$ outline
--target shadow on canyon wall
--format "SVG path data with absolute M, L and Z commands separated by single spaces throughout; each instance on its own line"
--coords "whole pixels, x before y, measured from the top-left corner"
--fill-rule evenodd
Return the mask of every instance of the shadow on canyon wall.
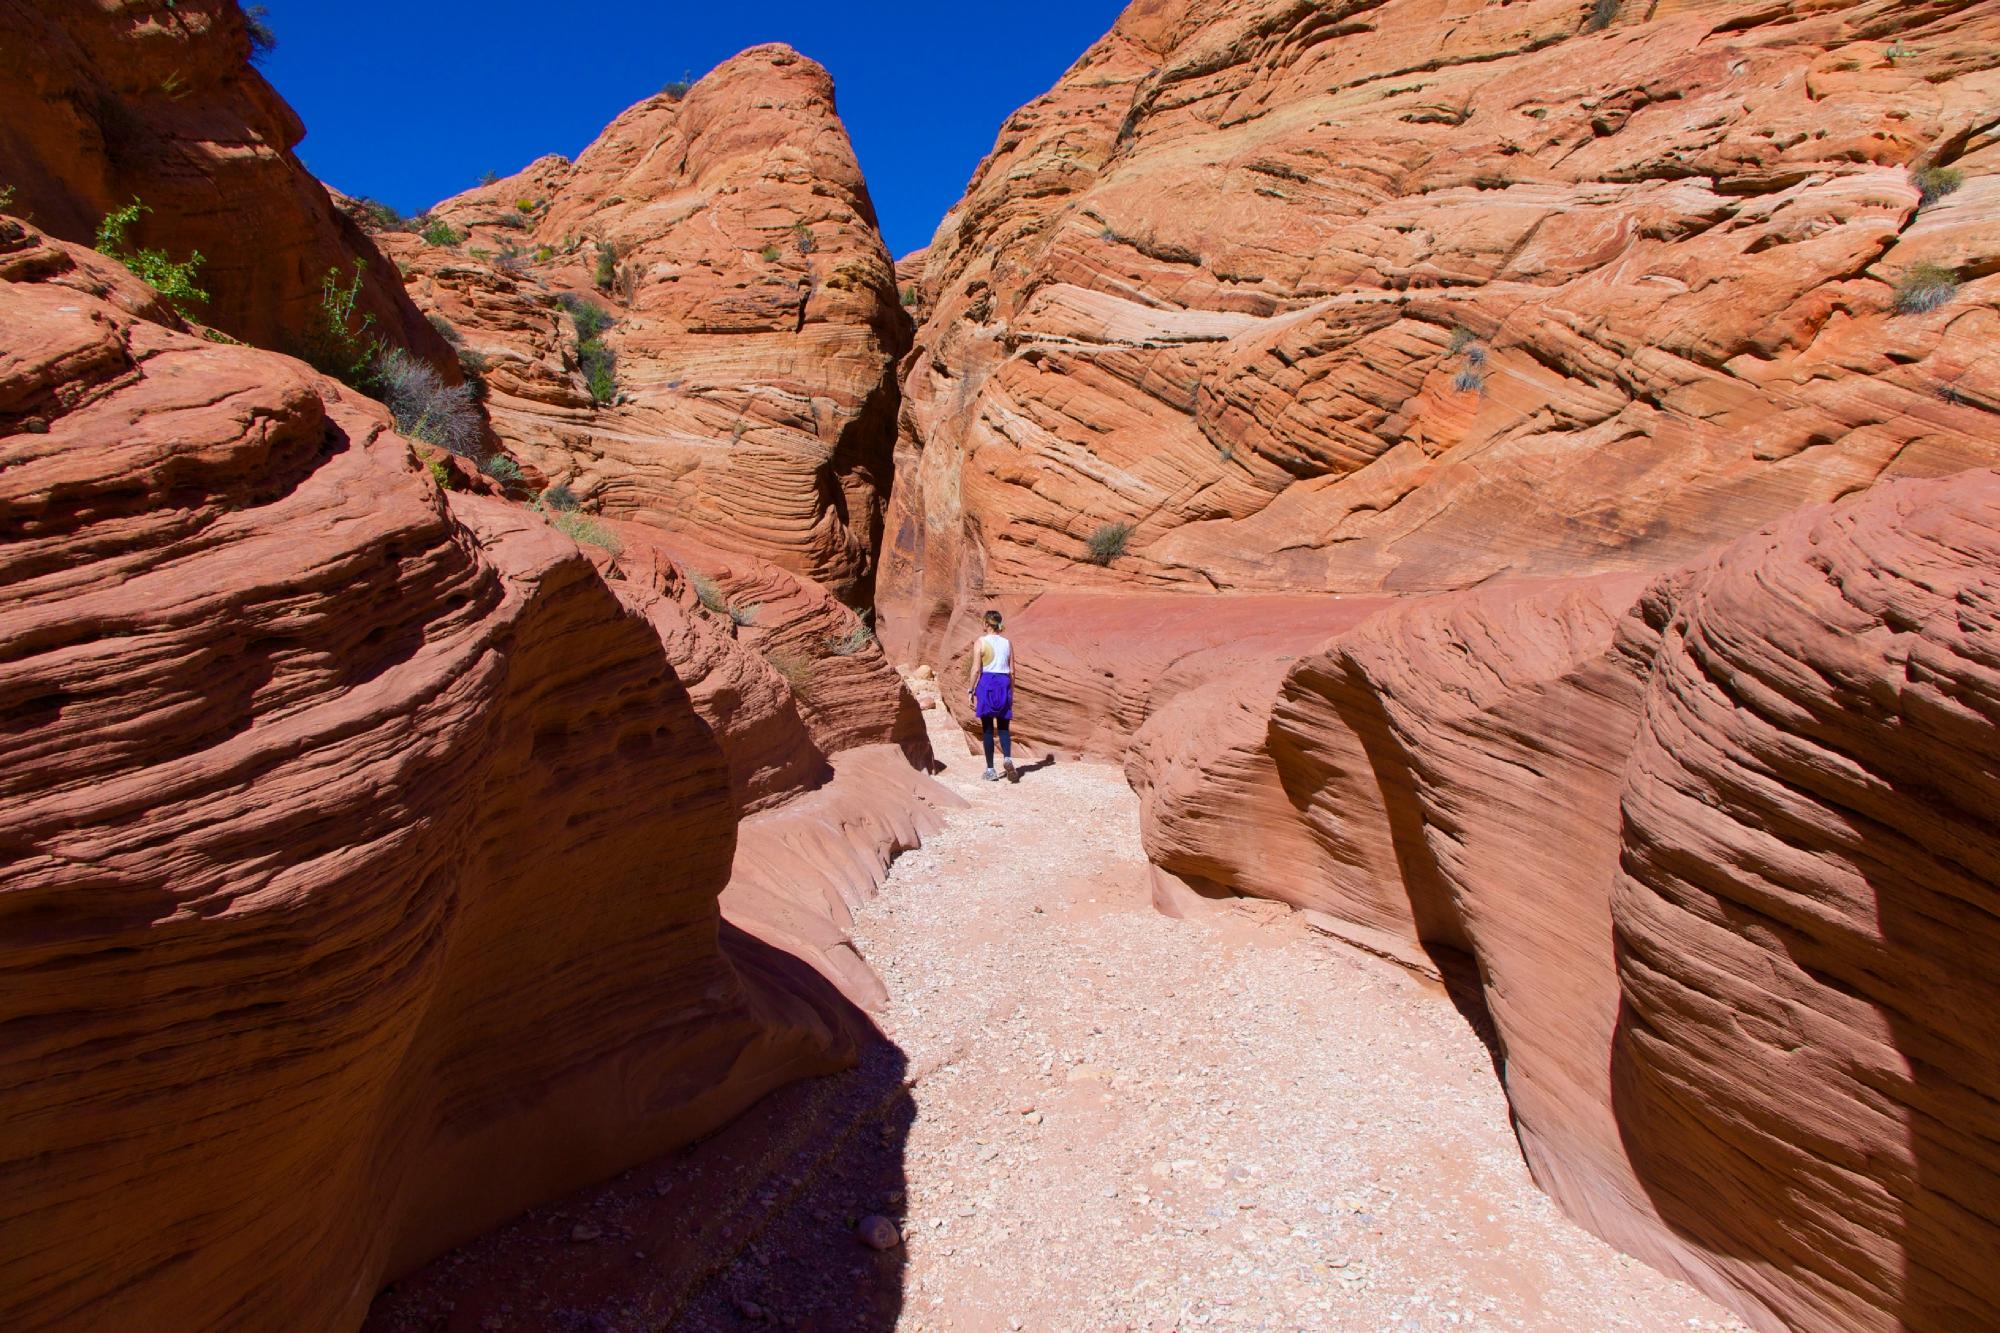
M 842 1017 L 858 1049 L 853 1069 L 783 1086 L 708 1138 L 537 1208 L 392 1283 L 377 1296 L 364 1327 L 367 1333 L 631 1333 L 676 1330 L 790 1329 L 810 1333 L 885 1333 L 896 1326 L 904 1303 L 904 1248 L 878 1251 L 861 1242 L 856 1225 L 868 1215 L 887 1217 L 901 1230 L 906 1212 L 905 1146 L 914 1114 L 906 1056 L 871 1021 L 804 962 L 725 923 L 722 945 L 747 975 L 775 975 Z

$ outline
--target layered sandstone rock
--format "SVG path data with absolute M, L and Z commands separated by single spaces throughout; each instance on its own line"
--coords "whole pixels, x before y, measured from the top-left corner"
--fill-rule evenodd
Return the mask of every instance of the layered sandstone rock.
M 544 157 L 517 174 L 443 202 L 431 214 L 463 239 L 437 246 L 410 232 L 384 236 L 421 305 L 450 323 L 486 372 L 492 421 L 502 443 L 539 482 L 562 481 L 592 508 L 738 554 L 756 556 L 826 585 L 852 607 L 868 606 L 892 467 L 896 360 L 908 346 L 909 320 L 825 71 L 788 47 L 754 47 L 717 68 L 680 98 L 664 93 L 628 109 L 574 162 Z M 594 403 L 574 324 L 561 299 L 596 301 L 614 321 L 604 339 L 617 358 L 615 394 Z
M 742 851 L 727 747 L 680 679 L 651 606 L 602 578 L 576 546 L 522 506 L 440 491 L 377 406 L 281 356 L 206 342 L 150 320 L 152 294 L 112 264 L 0 219 L 0 661 L 0 906 L 7 1077 L 0 1081 L 0 1306 L 8 1326 L 331 1327 L 356 1322 L 380 1279 L 529 1205 L 703 1132 L 781 1080 L 837 1066 L 847 1051 L 824 988 L 761 962 L 748 984 L 719 945 L 717 897 Z
M 331 270 L 350 282 L 360 266 L 361 282 L 355 319 L 372 318 L 371 334 L 449 368 L 448 349 L 403 293 L 395 270 L 357 226 L 335 208 L 292 151 L 305 133 L 299 118 L 250 64 L 251 38 L 236 0 L 0 0 L 0 57 L 8 72 L 0 87 L 0 192 L 13 191 L 6 209 L 57 237 L 89 245 L 103 216 L 139 198 L 149 210 L 133 228 L 132 243 L 161 248 L 178 260 L 197 250 L 204 257 L 196 277 L 211 298 L 191 312 L 205 323 L 255 345 L 291 351 L 302 348 L 319 315 L 323 278 Z
M 1284 899 L 1334 935 L 1417 964 L 1476 963 L 1522 1145 L 1539 1180 L 1576 1215 L 1633 1251 L 1675 1267 L 1776 1326 L 1948 1329 L 1977 1323 L 1996 1296 L 1983 1255 L 2000 1235 L 2000 1090 L 1985 1056 L 2000 979 L 1992 965 L 2000 844 L 1992 813 L 2000 758 L 2000 474 L 1981 470 L 1945 481 L 1891 483 L 1845 505 L 1811 508 L 1683 573 L 1652 582 L 1620 576 L 1484 589 L 1416 601 L 1376 616 L 1290 669 L 1272 702 L 1157 715 L 1142 733 L 1130 771 L 1147 798 L 1147 850 L 1163 870 L 1195 888 Z
M 1334 6 L 1166 1 L 1135 5 L 1048 95 L 1017 112 L 924 257 L 926 318 L 910 367 L 884 586 L 885 636 L 906 660 L 936 649 L 945 607 L 975 595 L 1029 596 L 1048 587 L 1353 592 L 1450 590 L 1490 579 L 1660 569 L 1808 503 L 1897 476 L 1941 474 L 1995 458 L 1991 413 L 2000 402 L 1993 127 L 2000 8 L 1988 3 L 1852 0 L 1801 7 L 1736 0 L 1601 7 L 1563 0 L 1485 6 L 1421 0 Z M 1939 309 L 1897 314 L 1895 285 L 1928 262 L 1961 282 Z M 1091 539 L 1109 529 L 1122 551 L 1093 564 Z

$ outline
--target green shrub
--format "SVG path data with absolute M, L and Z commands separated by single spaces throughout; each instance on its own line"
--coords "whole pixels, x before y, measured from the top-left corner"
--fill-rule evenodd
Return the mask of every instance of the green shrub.
M 436 368 L 402 350 L 396 348 L 382 355 L 375 366 L 383 402 L 389 407 L 400 433 L 469 459 L 477 459 L 485 427 L 468 385 L 446 385 Z
M 371 232 L 409 231 L 412 225 L 392 206 L 369 197 L 357 197 L 352 200 L 353 211 L 358 215 L 358 221 L 364 230 Z
M 614 556 L 622 554 L 622 544 L 612 532 L 597 521 L 574 511 L 558 511 L 549 515 L 551 525 L 574 541 L 598 546 Z
M 434 458 L 426 462 L 426 467 L 435 482 L 443 489 L 453 489 L 453 474 L 448 465 L 444 463 L 442 459 Z
M 680 101 L 690 92 L 693 85 L 691 79 L 684 75 L 681 79 L 668 82 L 661 87 L 661 94 L 672 101 Z
M 1912 179 L 1920 194 L 1920 206 L 1929 205 L 1961 188 L 1964 180 L 1963 171 L 1952 167 L 1931 166 L 1912 171 Z
M 532 226 L 532 219 L 527 215 L 516 212 L 509 212 L 503 214 L 495 220 L 496 225 L 514 229 L 526 229 Z
M 482 472 L 499 482 L 504 486 L 508 486 L 519 483 L 523 478 L 522 470 L 516 461 L 501 453 L 493 453 L 481 460 L 479 466 Z
M 557 483 L 545 489 L 541 494 L 539 503 L 545 508 L 559 512 L 574 512 L 580 509 L 580 502 L 572 489 L 563 483 Z
M 1955 274 L 1950 270 L 1931 262 L 1921 262 L 1910 266 L 1894 284 L 1893 305 L 1896 313 L 1905 315 L 1927 313 L 1945 305 L 1955 296 L 1959 285 Z
M 587 340 L 599 337 L 614 324 L 613 316 L 603 307 L 590 299 L 571 293 L 564 293 L 558 297 L 558 304 L 569 314 L 579 340 Z
M 462 346 L 458 350 L 458 359 L 462 370 L 469 375 L 482 374 L 488 369 L 488 359 L 484 353 L 474 348 Z
M 318 369 L 356 388 L 372 392 L 376 381 L 375 366 L 385 347 L 381 339 L 372 335 L 373 314 L 357 314 L 359 295 L 365 271 L 365 261 L 355 260 L 349 281 L 343 286 L 337 267 L 330 267 L 323 276 L 320 299 L 300 348 L 300 356 Z
M 575 354 L 593 404 L 601 407 L 611 404 L 617 396 L 616 353 L 602 338 L 613 324 L 612 316 L 601 305 L 571 293 L 565 293 L 558 300 L 569 314 L 577 335 Z
M 466 239 L 465 234 L 454 228 L 445 220 L 433 218 L 426 221 L 420 233 L 422 239 L 431 245 L 442 247 L 454 247 L 460 244 Z
M 815 253 L 817 246 L 816 239 L 808 225 L 802 221 L 795 222 L 792 229 L 796 246 L 802 255 L 810 255 Z
M 595 253 L 594 284 L 600 291 L 609 292 L 615 280 L 618 254 L 615 246 L 608 242 L 600 241 L 596 243 Z
M 554 258 L 555 252 L 554 248 L 546 244 L 537 245 L 532 255 L 536 263 L 548 263 Z
M 1455 325 L 1450 332 L 1448 346 L 1448 353 L 1455 355 L 1476 341 L 1477 335 L 1470 329 L 1462 325 Z
M 0 188 L 0 210 L 8 209 L 12 205 L 15 193 L 15 187 L 9 185 Z
M 530 199 L 520 199 L 516 201 L 516 209 L 521 213 L 526 214 L 534 212 L 538 206 L 537 201 Z
M 151 210 L 135 197 L 131 204 L 107 214 L 100 224 L 95 237 L 95 249 L 118 260 L 155 290 L 158 295 L 184 318 L 193 318 L 192 307 L 209 301 L 209 294 L 195 283 L 196 273 L 204 260 L 199 251 L 191 251 L 188 260 L 176 262 L 163 250 L 148 248 L 129 249 L 127 244 L 129 231 L 142 214 Z
M 246 6 L 243 11 L 246 34 L 249 40 L 251 60 L 253 64 L 260 64 L 275 52 L 278 44 L 277 38 L 269 23 L 269 12 L 264 4 Z
M 480 186 L 489 186 L 498 182 L 501 178 L 497 172 L 489 170 L 481 174 L 479 181 Z
M 904 288 L 901 294 L 901 304 L 906 307 L 914 307 L 919 304 L 920 297 L 917 289 L 913 284 Z
M 463 345 L 463 336 L 448 319 L 438 312 L 433 311 L 426 314 L 427 320 L 446 342 L 456 347 Z
M 1454 378 L 1453 385 L 1458 392 L 1475 392 L 1483 389 L 1483 376 L 1477 367 L 1469 366 L 1460 370 Z
M 1126 551 L 1134 526 L 1127 522 L 1112 522 L 1101 525 L 1088 539 L 1089 561 L 1106 567 Z
M 760 253 L 762 259 L 768 262 L 776 262 L 782 258 L 782 253 L 776 245 L 767 245 Z

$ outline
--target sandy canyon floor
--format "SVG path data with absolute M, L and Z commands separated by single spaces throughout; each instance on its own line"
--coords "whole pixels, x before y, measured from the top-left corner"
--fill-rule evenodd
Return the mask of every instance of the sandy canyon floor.
M 1008 783 L 984 783 L 957 734 L 931 713 L 944 781 L 970 801 L 926 847 L 899 860 L 881 894 L 858 914 L 853 935 L 892 995 L 858 1070 L 785 1089 L 712 1140 L 533 1213 L 408 1277 L 375 1302 L 371 1330 L 592 1330 L 787 1328 L 826 1330 L 1718 1329 L 1742 1326 L 1700 1295 L 1607 1247 L 1561 1217 L 1528 1180 L 1486 1048 L 1467 1021 L 1422 980 L 1314 936 L 1266 906 L 1180 922 L 1151 909 L 1134 797 L 1113 765 L 1049 762 Z M 906 1243 L 879 1253 L 856 1240 L 856 1222 L 872 1214 L 897 1221 Z

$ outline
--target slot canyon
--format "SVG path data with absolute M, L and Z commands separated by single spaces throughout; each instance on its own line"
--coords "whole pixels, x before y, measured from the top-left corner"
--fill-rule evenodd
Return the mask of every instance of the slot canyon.
M 543 155 L 407 218 L 306 168 L 303 121 L 260 70 L 266 16 L 229 0 L 0 0 L 0 1317 L 7 1330 L 446 1330 L 1981 1329 L 2000 1325 L 2000 1 L 1996 0 L 1135 0 L 1048 90 L 1009 116 L 925 249 L 893 255 L 826 67 L 793 45 L 764 42 L 627 108 L 575 157 Z M 1012 651 L 1013 753 L 996 771 L 970 685 L 996 615 Z

